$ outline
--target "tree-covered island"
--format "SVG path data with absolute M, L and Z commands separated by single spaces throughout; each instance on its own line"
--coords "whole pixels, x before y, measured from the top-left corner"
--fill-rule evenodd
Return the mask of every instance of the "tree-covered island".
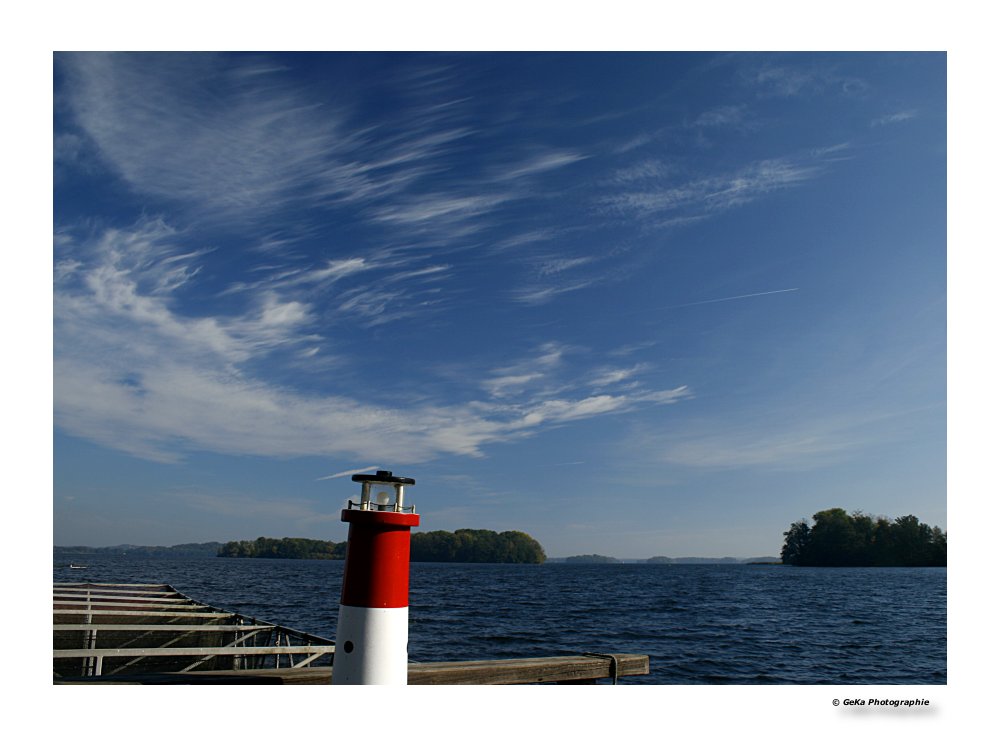
M 411 560 L 417 562 L 529 563 L 536 564 L 544 562 L 546 557 L 542 546 L 526 533 L 518 531 L 497 532 L 490 530 L 460 529 L 454 532 L 438 531 L 411 534 Z M 218 552 L 218 557 L 244 557 L 294 559 L 346 559 L 347 542 L 335 542 L 297 538 L 276 539 L 260 537 L 255 540 L 231 541 L 222 545 Z
M 564 563 L 573 564 L 622 564 L 622 561 L 614 557 L 596 554 L 585 554 L 567 557 Z
M 813 523 L 811 527 L 804 519 L 794 523 L 784 535 L 785 541 L 780 555 L 784 564 L 803 566 L 946 566 L 947 554 L 947 535 L 940 528 L 921 523 L 917 517 L 910 515 L 900 517 L 892 521 L 884 517 L 875 517 L 858 512 L 851 514 L 840 508 L 833 508 L 813 514 Z
M 459 529 L 453 533 L 444 531 L 421 532 L 413 534 L 411 540 L 411 560 L 419 562 L 521 563 L 538 564 L 545 562 L 546 556 L 541 544 L 523 531 L 510 531 L 498 532 L 482 529 Z

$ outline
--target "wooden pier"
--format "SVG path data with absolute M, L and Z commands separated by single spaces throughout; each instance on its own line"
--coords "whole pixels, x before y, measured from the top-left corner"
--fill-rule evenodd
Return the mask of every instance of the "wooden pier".
M 200 604 L 166 585 L 55 583 L 53 593 L 54 684 L 270 684 L 293 685 L 331 684 L 333 641 Z M 589 684 L 649 673 L 649 659 L 646 655 L 585 653 L 580 655 L 521 659 L 409 663 L 408 685 L 500 684 Z
M 168 585 L 56 583 L 53 589 L 53 636 L 54 680 L 79 677 L 89 678 L 120 675 L 133 676 L 146 673 L 179 673 L 222 670 L 299 669 L 331 664 L 335 645 L 333 641 L 202 604 L 183 595 Z

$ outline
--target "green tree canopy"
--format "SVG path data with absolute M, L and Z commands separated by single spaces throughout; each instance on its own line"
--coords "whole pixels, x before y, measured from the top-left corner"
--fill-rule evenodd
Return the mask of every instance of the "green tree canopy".
M 255 540 L 231 541 L 223 544 L 216 556 L 224 557 L 300 559 L 345 559 L 347 543 L 297 538 L 287 538 L 278 539 L 259 537 Z
M 540 563 L 545 562 L 546 556 L 541 545 L 526 533 L 519 531 L 506 531 L 499 533 L 490 530 L 476 529 L 460 529 L 453 532 L 439 531 L 414 533 L 411 538 L 411 561 L 443 562 Z
M 780 555 L 784 564 L 814 566 L 945 566 L 947 557 L 947 535 L 937 527 L 931 528 L 912 515 L 900 517 L 891 522 L 883 517 L 877 518 L 858 512 L 849 515 L 843 508 L 834 508 L 814 513 L 812 527 L 804 520 L 793 523 L 784 535 L 785 541 Z

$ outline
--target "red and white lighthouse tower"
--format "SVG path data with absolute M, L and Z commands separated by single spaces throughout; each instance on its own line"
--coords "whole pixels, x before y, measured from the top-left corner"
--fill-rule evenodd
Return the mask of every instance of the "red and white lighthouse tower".
M 350 524 L 336 639 L 332 679 L 333 684 L 406 685 L 408 672 L 407 660 L 410 529 L 420 524 L 414 506 L 404 507 L 404 487 L 416 484 L 413 479 L 393 476 L 391 471 L 379 470 L 373 475 L 355 474 L 351 480 L 363 483 L 360 504 L 349 501 L 340 518 Z M 384 489 L 372 499 L 372 486 L 394 488 L 394 496 Z

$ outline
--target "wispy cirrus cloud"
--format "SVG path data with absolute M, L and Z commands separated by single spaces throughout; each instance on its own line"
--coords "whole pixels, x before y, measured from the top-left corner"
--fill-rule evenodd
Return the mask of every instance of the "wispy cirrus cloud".
M 66 94 L 77 124 L 98 147 L 102 159 L 136 190 L 173 202 L 180 202 L 203 215 L 227 217 L 270 213 L 292 201 L 319 195 L 332 179 L 364 188 L 370 185 L 352 163 L 339 158 L 357 142 L 344 128 L 342 114 L 307 104 L 280 76 L 280 69 L 229 60 L 213 54 L 114 54 L 82 53 L 60 55 L 59 67 L 69 80 Z
M 788 98 L 822 93 L 832 91 L 837 94 L 852 96 L 863 95 L 869 90 L 867 81 L 854 76 L 843 74 L 834 60 L 828 59 L 818 59 L 809 65 L 781 63 L 780 57 L 765 57 L 763 61 L 745 64 L 739 73 L 744 82 L 756 90 L 759 97 L 777 97 Z M 756 57 L 748 57 L 752 60 Z
M 552 240 L 560 235 L 560 231 L 552 228 L 546 228 L 542 229 L 537 229 L 505 236 L 492 244 L 492 249 L 496 252 L 500 252 L 526 246 L 534 246 L 535 244 Z
M 706 468 L 766 467 L 771 468 L 818 467 L 834 463 L 848 450 L 862 444 L 845 435 L 783 433 L 764 435 L 749 432 L 744 435 L 728 435 L 675 441 L 661 454 L 660 459 L 670 464 Z
M 454 151 L 479 132 L 466 120 L 463 101 L 440 102 L 449 85 L 447 68 L 423 70 L 422 83 L 401 93 L 403 124 L 392 120 L 375 127 L 356 123 L 352 99 L 338 107 L 315 103 L 309 88 L 289 80 L 283 67 L 250 55 L 118 53 L 59 54 L 58 68 L 68 82 L 61 88 L 78 130 L 96 147 L 101 159 L 135 190 L 184 207 L 201 218 L 257 221 L 286 208 L 353 206 L 358 217 L 389 226 L 455 227 L 481 216 L 524 193 L 516 190 L 529 177 L 561 168 L 585 157 L 575 151 L 543 150 L 510 164 L 510 151 L 497 151 L 495 156 L 482 156 L 465 189 L 439 189 L 428 181 L 453 165 Z M 62 161 L 78 160 L 83 141 L 78 132 L 60 134 Z
M 906 433 L 906 425 L 913 420 L 908 412 L 877 408 L 870 408 L 853 412 L 846 410 L 820 415 L 802 411 L 772 410 L 755 417 L 726 416 L 715 421 L 701 420 L 695 426 L 667 433 L 650 430 L 630 437 L 631 446 L 643 447 L 651 460 L 670 465 L 701 469 L 727 470 L 760 468 L 770 471 L 797 471 L 830 467 L 856 461 L 856 453 L 868 451 L 874 446 L 893 442 Z
M 524 218 L 512 214 L 512 208 L 525 208 L 538 196 L 540 179 L 591 157 L 588 152 L 539 144 L 494 145 L 498 120 L 479 115 L 469 98 L 454 93 L 460 86 L 455 67 L 425 62 L 384 81 L 378 92 L 397 105 L 398 115 L 376 119 L 361 117 L 352 94 L 318 105 L 316 91 L 265 56 L 242 54 L 79 54 L 59 54 L 60 102 L 71 112 L 72 132 L 61 133 L 63 160 L 80 168 L 84 148 L 144 199 L 158 204 L 178 222 L 208 222 L 256 239 L 250 247 L 256 257 L 274 262 L 231 278 L 219 293 L 226 297 L 268 290 L 286 300 L 309 300 L 321 289 L 337 289 L 333 310 L 371 327 L 401 320 L 447 305 L 449 294 L 430 283 L 458 275 L 448 255 L 493 240 L 492 253 L 557 237 L 556 230 L 540 222 L 517 234 Z M 326 237 L 323 216 L 336 209 L 348 224 L 368 227 L 353 243 L 336 242 L 336 256 L 319 257 L 300 244 Z M 596 283 L 594 276 L 513 289 L 513 301 L 534 306 Z M 547 278 L 574 265 L 570 259 L 554 257 L 542 266 Z M 356 284 L 359 275 L 367 277 L 367 289 Z M 452 173 L 460 162 L 462 175 Z M 269 230 L 257 232 L 265 221 Z
M 553 171 L 587 158 L 587 156 L 578 152 L 568 151 L 548 151 L 536 155 L 526 160 L 515 163 L 499 171 L 494 175 L 496 180 L 501 181 L 512 180 Z
M 183 206 L 200 217 L 258 221 L 286 208 L 351 206 L 361 219 L 394 227 L 447 228 L 469 223 L 504 204 L 527 196 L 530 178 L 564 168 L 588 157 L 577 150 L 539 148 L 529 153 L 474 144 L 489 122 L 474 118 L 466 98 L 447 99 L 459 81 L 448 65 L 414 65 L 412 74 L 387 82 L 384 91 L 394 94 L 400 115 L 375 124 L 358 122 L 355 98 L 345 97 L 342 105 L 317 104 L 314 91 L 262 56 L 212 54 L 72 53 L 58 55 L 58 69 L 67 81 L 61 92 L 77 128 L 58 135 L 59 160 L 72 163 L 85 145 L 92 143 L 100 159 L 137 191 Z M 461 188 L 439 186 L 439 176 L 453 168 L 459 151 L 475 150 Z
M 466 194 L 437 193 L 403 198 L 399 201 L 379 207 L 373 213 L 374 219 L 387 224 L 409 226 L 422 226 L 430 224 L 437 226 L 461 224 L 487 213 L 513 198 L 513 193 L 479 194 Z
M 690 127 L 701 128 L 716 128 L 740 126 L 746 123 L 748 113 L 745 105 L 728 105 L 710 109 L 701 113 L 690 123 Z
M 341 259 L 328 259 L 324 266 L 307 270 L 290 278 L 290 284 L 329 284 L 351 275 L 360 273 L 374 267 L 366 259 L 358 257 Z
M 545 377 L 544 373 L 533 373 L 509 374 L 487 379 L 481 383 L 483 387 L 493 398 L 500 398 L 525 391 L 528 385 Z
M 618 186 L 621 191 L 602 197 L 601 202 L 610 211 L 633 217 L 662 219 L 666 215 L 672 220 L 679 217 L 686 221 L 696 220 L 708 215 L 747 204 L 775 192 L 800 185 L 820 175 L 823 171 L 823 162 L 815 157 L 787 157 L 757 161 L 728 173 L 697 177 L 678 181 L 679 177 L 673 177 L 670 182 L 657 179 L 652 182 L 637 180 L 635 184 Z
M 642 364 L 639 364 L 631 367 L 621 368 L 605 368 L 595 377 L 589 381 L 590 385 L 595 386 L 606 386 L 623 382 L 633 378 L 648 367 Z
M 537 248 L 533 254 L 522 257 L 521 261 L 527 268 L 527 276 L 523 282 L 509 292 L 509 298 L 517 304 L 534 307 L 546 304 L 562 295 L 594 287 L 616 277 L 621 248 L 614 246 L 608 247 L 599 254 L 577 255 L 575 250 L 564 243 L 562 252 L 548 251 Z
M 141 220 L 134 229 L 108 229 L 79 249 L 68 247 L 67 259 L 57 259 L 56 271 L 60 274 L 55 294 L 56 324 L 74 324 L 78 329 L 61 331 L 60 345 L 67 347 L 79 346 L 81 333 L 97 331 L 113 338 L 115 328 L 141 327 L 160 340 L 168 341 L 170 349 L 178 354 L 212 354 L 228 365 L 235 365 L 248 359 L 257 352 L 308 339 L 301 331 L 312 319 L 309 306 L 298 301 L 281 299 L 274 291 L 262 290 L 254 294 L 245 313 L 227 316 L 181 316 L 172 306 L 175 294 L 196 277 L 201 269 L 193 264 L 200 252 L 183 249 L 183 236 L 160 220 Z
M 631 137 L 617 144 L 612 147 L 613 152 L 617 154 L 624 154 L 648 145 L 654 141 L 657 137 L 652 133 L 646 132 L 642 132 Z
M 565 363 L 569 347 L 555 342 L 549 342 L 539 346 L 535 354 L 507 365 L 494 368 L 490 371 L 490 376 L 479 384 L 492 398 L 503 398 L 525 392 L 529 385 L 545 384 L 546 390 Z M 533 393 L 538 393 L 537 387 Z
M 516 302 L 524 305 L 535 306 L 545 304 L 562 295 L 588 288 L 601 281 L 599 277 L 564 281 L 558 284 L 527 285 L 518 288 L 512 292 L 511 298 Z
M 322 339 L 316 332 L 318 317 L 314 304 L 283 298 L 279 289 L 253 294 L 243 312 L 196 315 L 182 312 L 178 294 L 204 275 L 197 267 L 198 251 L 185 248 L 182 234 L 158 220 L 139 222 L 134 229 L 107 229 L 80 241 L 63 231 L 56 259 L 54 390 L 55 425 L 64 431 L 134 455 L 163 462 L 176 462 L 193 450 L 275 457 L 342 455 L 414 462 L 448 454 L 479 456 L 492 443 L 514 441 L 566 423 L 658 404 L 670 404 L 688 394 L 686 389 L 655 390 L 639 387 L 595 394 L 578 380 L 551 381 L 568 353 L 567 347 L 549 343 L 532 357 L 493 372 L 494 382 L 482 384 L 487 401 L 451 402 L 447 396 L 398 409 L 355 394 L 346 386 L 315 392 L 263 377 L 253 368 L 260 361 L 287 363 L 302 351 L 311 351 Z M 529 371 L 540 374 L 537 387 Z
M 589 264 L 597 260 L 595 256 L 581 256 L 577 257 L 544 257 L 539 259 L 538 270 L 542 276 L 549 276 L 557 274 Z
M 656 180 L 665 180 L 669 177 L 680 173 L 679 167 L 675 164 L 670 164 L 658 159 L 645 159 L 631 165 L 613 171 L 609 177 L 609 183 L 617 185 L 631 185 L 637 182 Z
M 528 407 L 523 420 L 530 426 L 545 423 L 563 423 L 591 417 L 603 414 L 630 411 L 642 404 L 671 404 L 693 396 L 688 386 L 680 386 L 673 389 L 656 391 L 644 390 L 615 394 L 601 394 L 573 400 L 561 399 L 548 400 L 534 406 Z
M 785 97 L 797 95 L 808 89 L 816 89 L 820 84 L 815 74 L 801 67 L 781 66 L 767 64 L 756 70 L 749 78 L 767 94 Z
M 870 124 L 872 128 L 884 126 L 907 121 L 917 117 L 917 110 L 905 110 L 881 116 L 872 120 Z

